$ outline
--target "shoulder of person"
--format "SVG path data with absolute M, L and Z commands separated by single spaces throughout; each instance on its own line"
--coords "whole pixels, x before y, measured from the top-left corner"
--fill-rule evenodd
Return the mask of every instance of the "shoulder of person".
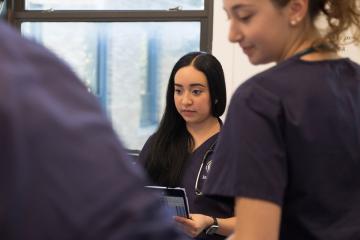
M 291 82 L 292 75 L 300 71 L 299 66 L 294 59 L 291 58 L 283 62 L 273 66 L 251 77 L 238 87 L 234 94 L 234 98 L 250 98 L 256 95 L 262 96 L 275 103 L 279 103 L 281 97 L 281 93 Z
M 267 73 L 266 72 L 256 75 L 248 80 L 237 89 L 234 94 L 229 107 L 229 111 L 234 112 L 239 112 L 235 115 L 242 114 L 236 109 L 241 109 L 245 106 L 251 111 L 263 116 L 271 117 L 272 118 L 276 118 L 281 110 L 281 98 L 276 91 L 273 91 L 273 88 L 270 86 L 262 84 L 262 79 L 266 78 Z

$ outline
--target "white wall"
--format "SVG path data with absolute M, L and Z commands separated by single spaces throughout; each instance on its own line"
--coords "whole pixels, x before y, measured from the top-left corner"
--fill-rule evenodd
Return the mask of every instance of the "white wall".
M 220 0 L 214 0 L 213 39 L 213 53 L 219 60 L 222 64 L 224 69 L 227 87 L 228 99 L 229 99 L 238 86 L 248 78 L 253 75 L 273 65 L 271 64 L 256 66 L 251 65 L 246 55 L 242 53 L 242 51 L 238 45 L 229 43 L 227 38 L 228 28 L 227 16 L 226 15 L 222 5 L 224 1 Z M 349 57 L 360 64 L 360 46 L 348 45 L 340 54 L 346 57 Z

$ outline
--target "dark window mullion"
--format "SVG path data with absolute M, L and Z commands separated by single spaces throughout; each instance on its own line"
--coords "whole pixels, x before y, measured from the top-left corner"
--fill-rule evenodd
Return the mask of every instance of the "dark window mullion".
M 201 20 L 200 29 L 200 50 L 203 51 L 211 52 L 211 48 L 212 46 L 211 42 L 212 37 L 209 34 L 208 25 L 208 21 L 206 20 Z M 203 40 L 206 39 L 207 39 L 207 41 Z
M 25 0 L 11 0 L 12 4 L 12 9 L 13 7 L 14 12 L 23 11 L 25 8 Z
M 207 13 L 203 11 L 138 11 L 72 11 L 18 11 L 14 12 L 14 18 L 17 19 L 32 20 L 30 19 L 43 20 L 58 20 L 62 21 L 66 19 L 74 21 L 89 21 L 87 20 L 96 21 L 144 21 L 148 20 L 155 21 L 172 21 L 178 19 L 188 20 L 189 21 L 195 19 L 203 19 L 208 18 Z
M 200 37 L 201 41 L 200 45 L 200 49 L 204 51 L 212 52 L 212 46 L 213 26 L 213 20 L 214 4 L 214 0 L 206 0 L 204 1 L 205 7 L 204 9 L 207 14 L 208 17 L 203 19 L 201 25 L 201 35 Z

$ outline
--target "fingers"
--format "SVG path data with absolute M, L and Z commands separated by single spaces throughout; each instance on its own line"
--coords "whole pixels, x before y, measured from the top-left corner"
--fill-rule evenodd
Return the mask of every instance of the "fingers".
M 184 224 L 190 224 L 187 222 L 192 221 L 188 219 L 183 217 L 178 216 L 174 216 L 174 220 L 179 223 Z
M 197 236 L 203 231 L 204 227 L 202 223 L 203 221 L 203 215 L 196 214 L 189 216 L 192 218 L 190 219 L 186 218 L 177 216 L 174 216 L 174 220 L 181 225 L 182 230 L 189 236 L 191 237 L 195 237 Z
M 188 226 L 184 225 L 183 231 L 189 236 L 193 238 L 199 235 L 199 231 L 198 233 L 197 229 L 192 228 Z

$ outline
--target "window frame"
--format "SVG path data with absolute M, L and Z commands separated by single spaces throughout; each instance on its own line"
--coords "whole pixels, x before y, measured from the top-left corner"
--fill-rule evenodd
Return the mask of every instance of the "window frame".
M 25 10 L 25 0 L 10 0 L 8 6 L 9 15 L 8 20 L 19 29 L 22 22 L 175 22 L 198 21 L 200 22 L 200 51 L 212 52 L 213 15 L 214 0 L 204 0 L 204 10 Z

